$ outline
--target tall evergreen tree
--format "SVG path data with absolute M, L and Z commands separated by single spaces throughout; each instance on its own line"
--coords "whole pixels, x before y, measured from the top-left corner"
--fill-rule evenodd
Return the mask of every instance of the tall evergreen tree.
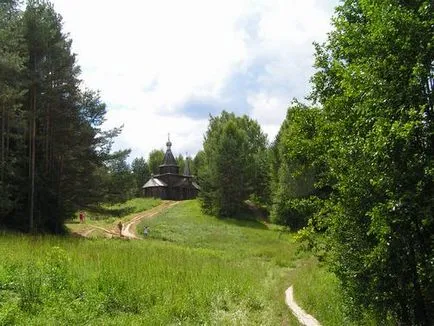
M 25 54 L 25 46 L 22 31 L 22 26 L 20 18 L 20 14 L 17 8 L 17 1 L 0 1 L 0 113 L 0 223 L 4 223 L 4 219 L 16 208 L 19 200 L 20 188 L 22 182 L 22 178 L 15 178 L 12 176 L 20 176 L 23 172 L 23 167 L 20 163 L 20 159 L 24 154 L 24 141 L 22 132 L 24 124 L 23 116 L 23 112 L 20 105 L 20 100 L 23 93 L 22 82 L 24 70 Z
M 248 199 L 250 195 L 263 196 L 267 171 L 263 165 L 266 155 L 266 138 L 256 121 L 251 120 L 247 116 L 237 117 L 233 114 L 223 111 L 219 117 L 210 117 L 210 123 L 204 140 L 203 162 L 200 167 L 199 174 L 199 179 L 201 186 L 201 193 L 202 205 L 205 211 L 222 216 L 228 216 L 236 214 L 240 211 L 244 201 Z
M 132 173 L 131 169 L 126 160 L 132 150 L 127 150 L 118 151 L 112 154 L 110 159 L 107 163 L 108 171 L 108 187 L 105 199 L 109 202 L 112 203 L 124 202 L 130 199 L 134 196 L 136 189 L 134 181 L 134 176 Z
M 198 172 L 201 168 L 203 164 L 204 158 L 204 154 L 203 150 L 200 150 L 190 162 L 190 166 L 191 174 L 195 176 L 197 176 L 199 172 Z
M 110 150 L 113 137 L 119 134 L 120 128 L 102 132 L 100 126 L 104 120 L 105 108 L 97 93 L 89 91 L 82 92 L 79 88 L 79 68 L 75 62 L 75 57 L 71 52 L 71 41 L 62 31 L 62 21 L 49 2 L 33 0 L 28 2 L 25 12 L 18 11 L 15 1 L 1 1 L 0 6 L 0 96 L 1 123 L 0 162 L 1 167 L 0 180 L 0 224 L 22 230 L 60 232 L 63 228 L 63 221 L 78 209 L 103 199 L 105 161 L 111 158 Z
M 80 131 L 80 112 L 77 106 L 80 97 L 78 76 L 80 71 L 75 62 L 75 57 L 71 52 L 71 42 L 62 32 L 62 25 L 61 18 L 54 10 L 51 4 L 39 1 L 29 1 L 23 18 L 24 22 L 24 35 L 28 50 L 28 98 L 24 105 L 27 109 L 28 122 L 29 210 L 29 229 L 40 228 L 60 232 L 64 217 L 71 213 L 72 207 L 69 202 L 70 194 L 74 193 L 69 184 L 70 178 L 76 171 L 76 150 L 82 145 L 77 142 L 76 134 Z

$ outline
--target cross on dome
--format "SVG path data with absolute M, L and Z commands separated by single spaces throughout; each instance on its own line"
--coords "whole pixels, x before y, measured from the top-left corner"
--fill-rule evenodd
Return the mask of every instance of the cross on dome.
M 171 148 L 172 144 L 170 140 L 170 133 L 168 133 L 168 143 L 167 141 L 166 145 L 168 148 L 169 150 Z

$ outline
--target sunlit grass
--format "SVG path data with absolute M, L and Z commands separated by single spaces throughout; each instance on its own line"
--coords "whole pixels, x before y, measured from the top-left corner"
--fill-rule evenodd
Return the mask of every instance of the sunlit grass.
M 304 310 L 313 315 L 325 325 L 339 325 L 345 320 L 344 307 L 339 290 L 338 282 L 336 278 L 332 273 L 328 272 L 324 266 L 321 266 L 315 258 L 311 257 L 299 261 L 297 268 L 291 271 L 291 282 L 294 287 L 294 297 L 296 301 Z M 350 323 L 346 320 L 345 324 Z
M 109 211 L 116 212 L 121 212 L 117 217 L 121 217 L 125 216 L 125 213 L 131 214 L 147 210 L 160 204 L 162 200 L 155 198 L 134 198 L 123 203 L 110 205 L 106 204 L 101 206 Z
M 142 240 L 100 239 L 86 239 L 67 237 L 34 237 L 6 234 L 0 235 L 0 325 L 16 324 L 21 325 L 121 325 L 298 325 L 284 302 L 284 292 L 289 285 L 294 284 L 294 295 L 300 306 L 313 315 L 324 325 L 352 325 L 344 316 L 344 306 L 336 278 L 322 266 L 309 253 L 302 251 L 292 235 L 283 228 L 254 221 L 241 221 L 234 219 L 220 219 L 202 214 L 197 200 L 181 202 L 150 220 L 143 221 L 136 229 L 140 234 L 146 224 L 150 229 L 149 235 Z
M 257 221 L 242 221 L 228 218 L 222 219 L 203 214 L 197 201 L 185 201 L 173 207 L 162 214 L 158 218 L 141 222 L 137 228 L 137 233 L 142 234 L 144 225 L 149 226 L 150 232 L 148 238 L 151 239 L 165 241 L 194 248 L 210 249 L 214 252 L 233 257 L 237 259 L 246 257 L 250 259 L 255 257 L 282 267 L 292 267 L 298 248 L 291 233 L 282 231 L 278 228 L 269 229 L 267 225 Z
M 306 257 L 297 262 L 297 268 L 291 271 L 290 276 L 290 281 L 294 287 L 294 297 L 297 303 L 306 311 L 314 316 L 325 326 L 344 325 L 354 325 L 374 326 L 378 324 L 373 315 L 366 312 L 357 319 L 351 318 L 345 301 L 340 289 L 339 282 L 335 275 L 328 270 L 325 264 L 321 263 L 314 257 Z
M 98 239 L 94 240 L 76 238 L 11 236 L 5 235 L 0 238 L 0 306 L 0 324 L 39 325 L 75 325 L 79 324 L 130 325 L 204 325 L 297 325 L 283 302 L 283 292 L 289 269 L 277 262 L 284 257 L 295 259 L 291 236 L 252 225 L 227 220 L 223 221 L 202 215 L 194 201 L 177 204 L 168 213 L 191 219 L 183 229 L 191 235 L 179 232 L 180 241 L 165 241 L 156 237 L 157 227 L 155 223 L 151 227 L 151 236 L 144 241 Z M 272 255 L 280 250 L 289 252 L 276 261 Z M 205 227 L 207 220 L 210 224 L 208 231 L 196 229 L 198 223 Z M 166 214 L 152 221 L 166 221 Z M 207 232 L 216 233 L 211 238 Z

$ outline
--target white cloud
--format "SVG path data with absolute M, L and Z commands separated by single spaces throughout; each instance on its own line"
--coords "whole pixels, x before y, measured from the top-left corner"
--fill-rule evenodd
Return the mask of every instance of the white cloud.
M 281 97 L 273 96 L 264 92 L 259 93 L 250 95 L 248 98 L 248 102 L 252 108 L 251 114 L 253 118 L 265 124 L 274 124 L 279 125 L 282 121 L 282 116 L 284 117 L 286 113 L 286 110 L 289 105 L 289 101 L 286 99 L 282 99 Z
M 106 127 L 109 128 L 117 127 L 124 123 L 121 141 L 115 144 L 113 149 L 116 150 L 128 147 L 132 149 L 135 157 L 140 156 L 147 157 L 150 151 L 154 149 L 165 149 L 168 133 L 170 130 L 170 137 L 174 145 L 172 149 L 175 155 L 184 154 L 194 155 L 197 151 L 201 149 L 203 138 L 203 132 L 207 128 L 208 120 L 194 120 L 188 117 L 175 115 L 173 116 L 161 116 L 150 111 L 132 110 L 127 110 L 127 116 L 123 110 L 110 110 L 107 115 L 107 120 Z M 198 129 L 201 132 L 193 132 Z
M 124 146 L 133 148 L 133 156 L 145 155 L 154 148 L 164 147 L 168 131 L 172 134 L 173 150 L 179 153 L 187 151 L 193 154 L 201 147 L 207 121 L 194 119 L 184 115 L 179 111 L 182 104 L 192 97 L 214 98 L 219 103 L 224 103 L 223 90 L 237 70 L 247 72 L 260 61 L 263 69 L 254 82 L 254 89 L 239 90 L 243 95 L 251 113 L 273 138 L 285 116 L 286 108 L 292 98 L 305 96 L 309 88 L 308 79 L 312 73 L 313 55 L 312 41 L 323 41 L 328 30 L 332 4 L 337 4 L 338 0 L 279 0 L 261 1 L 247 0 L 217 1 L 191 0 L 175 1 L 163 0 L 153 1 L 53 0 L 55 8 L 64 18 L 64 29 L 71 34 L 73 45 L 83 72 L 82 77 L 87 86 L 101 90 L 102 99 L 108 104 L 107 127 L 124 124 L 124 131 L 120 137 L 116 147 Z
M 331 8 L 330 3 L 327 9 L 320 6 L 325 1 L 307 0 L 300 0 L 267 2 L 259 22 L 259 44 L 263 56 L 271 58 L 265 65 L 265 73 L 260 76 L 259 81 L 263 89 L 259 91 L 248 94 L 247 100 L 252 109 L 251 113 L 262 125 L 269 135 L 269 140 L 272 141 L 277 133 L 282 122 L 286 115 L 286 111 L 292 99 L 297 98 L 302 99 L 308 95 L 310 77 L 313 73 L 314 54 L 312 43 L 325 41 L 326 31 L 330 30 L 330 20 Z

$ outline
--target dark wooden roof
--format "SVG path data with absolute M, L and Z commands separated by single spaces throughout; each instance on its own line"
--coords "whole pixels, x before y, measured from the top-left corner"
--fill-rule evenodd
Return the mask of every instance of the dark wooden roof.
M 167 148 L 166 152 L 164 156 L 163 163 L 159 166 L 178 166 L 178 165 L 174 156 L 171 150 L 172 142 L 171 144 L 170 139 L 166 144 Z

